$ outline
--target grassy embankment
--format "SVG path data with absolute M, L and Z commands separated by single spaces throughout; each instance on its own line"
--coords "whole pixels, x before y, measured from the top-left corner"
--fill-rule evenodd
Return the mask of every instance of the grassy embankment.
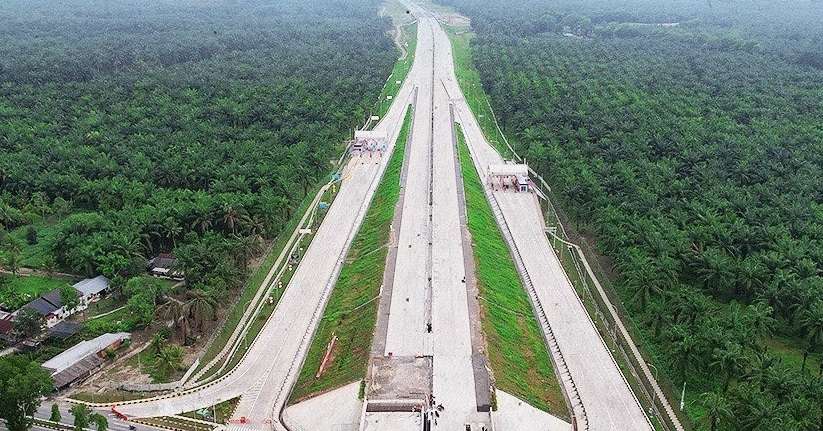
M 469 229 L 472 234 L 479 290 L 482 298 L 483 326 L 489 351 L 489 357 L 497 388 L 527 401 L 534 406 L 567 419 L 568 411 L 540 329 L 507 247 L 486 198 L 478 175 L 470 158 L 462 131 L 458 129 L 459 151 L 465 191 Z M 505 157 L 512 157 L 496 124 L 478 73 L 473 64 L 470 45 L 473 34 L 465 27 L 445 27 L 452 45 L 452 54 L 458 81 L 467 103 L 472 110 L 487 140 Z
M 484 193 L 482 184 L 473 164 L 462 132 L 458 127 L 457 134 L 467 210 L 468 226 L 472 236 L 472 245 L 475 259 L 482 318 L 482 325 L 488 347 L 489 359 L 497 388 L 525 400 L 534 406 L 561 417 L 569 417 L 560 385 L 556 377 L 540 327 L 534 315 L 526 292 L 521 282 L 507 246 Z
M 293 402 L 364 378 L 375 325 L 378 306 L 377 298 L 382 282 L 388 250 L 390 227 L 400 190 L 399 182 L 406 143 L 413 111 L 409 107 L 394 151 L 367 213 L 347 255 L 346 260 L 313 340 L 291 396 Z M 315 377 L 333 335 L 337 337 L 330 361 L 325 371 L 319 378 Z
M 473 63 L 470 44 L 474 34 L 465 27 L 446 26 L 445 29 L 452 44 L 452 53 L 457 79 L 466 101 L 474 114 L 487 141 L 505 158 L 511 158 L 513 155 L 506 145 L 504 138 L 497 125 L 487 97 L 481 83 L 480 76 Z

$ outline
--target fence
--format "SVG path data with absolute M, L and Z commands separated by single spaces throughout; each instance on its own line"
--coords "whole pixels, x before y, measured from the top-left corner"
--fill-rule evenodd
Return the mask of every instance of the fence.
M 682 431 L 686 429 L 683 424 L 690 424 L 681 411 L 673 409 L 668 401 L 677 399 L 670 383 L 662 385 L 652 375 L 647 362 L 634 341 L 629 329 L 622 322 L 629 320 L 621 301 L 615 297 L 613 289 L 604 289 L 599 280 L 609 281 L 604 272 L 595 259 L 595 267 L 599 272 L 599 278 L 595 273 L 586 257 L 595 255 L 587 243 L 583 242 L 586 249 L 572 242 L 551 199 L 552 193 L 548 183 L 536 172 L 529 167 L 530 174 L 535 178 L 534 185 L 543 196 L 546 207 L 546 213 L 551 229 L 547 229 L 549 237 L 557 240 L 567 247 L 567 253 L 563 252 L 562 248 L 556 249 L 558 257 L 567 271 L 571 270 L 576 272 L 578 283 L 570 275 L 569 279 L 585 297 L 592 306 L 597 319 L 605 328 L 604 338 L 619 350 L 623 360 L 637 384 L 632 386 L 637 388 L 646 398 L 646 402 L 651 405 L 656 416 L 667 431 Z M 491 105 L 486 101 L 496 128 L 514 159 L 520 162 L 524 162 L 511 145 L 500 127 Z M 591 285 L 595 288 L 596 294 L 592 293 Z
M 620 352 L 620 356 L 636 384 L 631 386 L 645 397 L 646 404 L 650 404 L 661 425 L 667 430 L 682 431 L 686 429 L 682 424 L 688 422 L 681 412 L 672 408 L 668 400 L 676 398 L 670 384 L 662 385 L 651 373 L 648 363 L 635 343 L 629 327 L 622 323 L 627 320 L 627 314 L 620 300 L 616 298 L 612 289 L 604 289 L 599 280 L 608 280 L 603 270 L 595 260 L 595 266 L 599 271 L 599 278 L 585 255 L 594 255 L 594 251 L 584 241 L 585 251 L 580 245 L 573 243 L 550 199 L 551 193 L 543 179 L 533 172 L 539 180 L 537 186 L 546 197 L 547 232 L 553 244 L 561 243 L 561 247 L 555 246 L 558 257 L 567 271 L 572 271 L 576 277 L 570 277 L 576 288 L 590 305 L 597 319 L 604 327 L 604 334 L 615 350 Z

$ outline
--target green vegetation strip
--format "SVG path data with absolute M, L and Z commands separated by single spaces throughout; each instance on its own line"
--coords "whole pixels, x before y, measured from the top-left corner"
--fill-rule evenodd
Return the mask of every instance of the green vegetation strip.
M 378 303 L 376 299 L 379 294 L 385 268 L 391 223 L 400 190 L 399 182 L 407 137 L 413 112 L 409 107 L 394 150 L 384 175 L 359 231 L 354 240 L 310 348 L 291 397 L 293 403 L 314 394 L 332 389 L 365 377 L 367 363 L 375 325 Z M 333 335 L 338 337 L 324 373 L 315 378 Z
M 468 226 L 472 236 L 482 317 L 482 325 L 488 346 L 489 359 L 497 388 L 525 400 L 534 406 L 567 419 L 568 413 L 561 388 L 555 375 L 544 339 L 508 249 L 486 197 L 478 174 L 475 169 L 462 131 L 458 126 L 457 134 L 467 210 Z
M 401 31 L 400 42 L 405 45 L 406 53 L 405 57 L 400 58 L 395 64 L 391 74 L 388 79 L 382 91 L 378 102 L 377 111 L 377 115 L 382 118 L 387 112 L 392 102 L 387 96 L 396 97 L 414 61 L 417 38 L 417 23 L 405 25 L 400 27 Z
M 457 79 L 466 101 L 476 118 L 487 141 L 505 158 L 509 158 L 513 156 L 506 145 L 503 136 L 494 120 L 494 115 L 481 82 L 480 76 L 473 63 L 470 43 L 474 35 L 467 28 L 446 26 L 445 28 L 452 45 L 452 53 Z

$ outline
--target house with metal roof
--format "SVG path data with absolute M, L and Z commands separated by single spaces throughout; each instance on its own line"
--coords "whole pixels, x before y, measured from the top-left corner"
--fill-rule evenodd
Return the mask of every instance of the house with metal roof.
M 78 333 L 82 328 L 82 324 L 75 322 L 67 320 L 63 320 L 52 327 L 48 329 L 48 335 L 53 338 L 64 339 L 68 338 Z
M 106 276 L 100 275 L 93 278 L 83 280 L 73 285 L 74 289 L 77 290 L 80 297 L 80 303 L 86 306 L 100 299 L 104 292 L 107 291 L 110 285 L 110 281 Z
M 48 371 L 52 377 L 56 388 L 61 389 L 70 385 L 91 375 L 104 364 L 108 352 L 112 352 L 121 346 L 123 342 L 132 336 L 128 333 L 108 333 L 91 340 L 83 341 L 42 364 L 42 367 Z
M 148 262 L 148 269 L 151 274 L 157 277 L 166 278 L 177 280 L 183 280 L 184 274 L 177 267 L 177 260 L 174 255 L 166 253 L 162 253 L 157 256 Z
M 22 307 L 33 310 L 42 316 L 48 328 L 52 328 L 60 322 L 77 312 L 84 310 L 92 303 L 100 299 L 101 295 L 110 287 L 110 280 L 104 276 L 101 275 L 94 278 L 82 280 L 72 286 L 78 295 L 79 302 L 77 306 L 72 309 L 67 309 L 63 302 L 61 289 L 56 289 L 44 294 Z
M 14 332 L 14 322 L 10 316 L 5 316 L 7 317 L 0 318 L 0 339 L 9 342 L 13 342 L 15 337 Z
M 39 297 L 34 300 L 23 306 L 24 309 L 28 309 L 32 310 L 36 312 L 45 318 L 54 313 L 58 308 L 53 304 L 48 301 L 42 297 Z
M 58 323 L 66 317 L 62 305 L 62 301 L 57 301 L 59 306 L 46 299 L 47 294 L 30 302 L 22 308 L 32 310 L 39 314 L 43 319 L 47 327 L 51 327 Z M 59 291 L 55 291 L 49 292 L 50 294 L 56 292 L 59 296 Z

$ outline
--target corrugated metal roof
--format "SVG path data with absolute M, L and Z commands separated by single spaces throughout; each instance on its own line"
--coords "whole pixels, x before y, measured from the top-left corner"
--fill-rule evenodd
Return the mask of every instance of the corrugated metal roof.
M 4 334 L 9 333 L 13 330 L 14 326 L 14 322 L 10 319 L 0 319 L 0 334 Z
M 63 301 L 62 301 L 60 289 L 55 289 L 45 294 L 41 295 L 41 298 L 47 301 L 56 307 L 55 309 L 60 309 L 63 305 Z
M 83 341 L 51 359 L 43 363 L 42 366 L 51 370 L 54 375 L 74 365 L 90 355 L 98 353 L 117 341 L 120 341 L 131 338 L 129 333 L 108 333 L 91 340 Z
M 28 303 L 24 307 L 32 310 L 43 316 L 47 315 L 59 309 L 52 304 L 41 297 L 38 298 Z
M 149 267 L 152 269 L 171 269 L 176 263 L 176 259 L 174 255 L 168 254 L 160 254 L 149 262 Z
M 55 387 L 59 389 L 69 385 L 78 379 L 83 378 L 91 374 L 91 371 L 99 367 L 105 361 L 95 354 L 91 354 L 80 359 L 77 363 L 61 371 L 54 374 L 53 377 Z
M 80 323 L 76 322 L 66 321 L 61 321 L 53 327 L 48 330 L 50 336 L 61 338 L 67 338 L 79 332 L 82 327 Z
M 110 280 L 102 275 L 97 276 L 97 277 L 89 279 L 85 279 L 77 283 L 73 287 L 83 296 L 88 296 L 93 295 L 99 293 L 108 288 L 110 284 Z

